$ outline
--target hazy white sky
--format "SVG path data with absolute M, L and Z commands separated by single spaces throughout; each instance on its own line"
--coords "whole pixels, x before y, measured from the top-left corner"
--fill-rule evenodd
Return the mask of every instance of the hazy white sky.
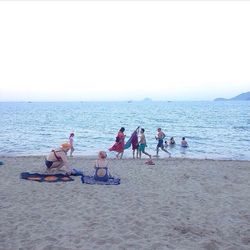
M 216 97 L 230 97 L 250 90 L 250 2 L 242 1 L 200 1 L 165 1 L 139 1 L 135 2 L 129 1 L 96 1 L 92 2 L 46 1 L 22 2 L 0 2 L 0 101 L 54 101 L 123 100 L 140 100 L 147 97 L 157 100 L 210 100 Z

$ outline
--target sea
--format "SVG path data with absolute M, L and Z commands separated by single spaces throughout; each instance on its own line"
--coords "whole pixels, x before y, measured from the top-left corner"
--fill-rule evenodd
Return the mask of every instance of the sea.
M 147 144 L 146 151 L 152 155 L 156 153 L 157 142 L 155 136 L 159 127 L 165 132 L 167 141 L 173 136 L 177 144 L 172 148 L 168 148 L 173 157 L 210 159 L 250 160 L 250 101 L 222 101 L 218 102 L 212 101 L 189 101 L 185 102 L 177 101 L 125 101 L 123 102 L 0 102 L 0 124 L 1 128 L 0 139 L 0 156 L 47 155 L 51 149 L 56 148 L 62 143 L 68 141 L 69 133 L 74 132 L 75 155 L 95 156 L 99 150 L 107 150 L 114 144 L 117 133 L 121 127 L 125 127 L 126 140 L 128 140 L 133 131 L 139 126 L 145 129 Z M 186 137 L 189 147 L 184 150 L 180 145 L 182 137 Z M 130 148 L 124 151 L 124 158 L 132 157 L 132 149 Z M 162 159 L 169 156 L 162 150 L 159 154 Z M 108 152 L 109 157 L 115 157 L 115 152 Z

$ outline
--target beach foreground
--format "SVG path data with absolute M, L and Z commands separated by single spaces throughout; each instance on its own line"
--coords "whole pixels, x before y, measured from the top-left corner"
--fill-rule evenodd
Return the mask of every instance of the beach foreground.
M 24 157 L 1 157 L 5 165 L 0 166 L 0 246 L 0 250 L 27 249 L 55 250 L 78 249 L 169 249 L 243 250 L 250 248 L 250 161 L 227 161 L 184 159 L 155 159 L 156 166 L 148 166 L 144 164 L 146 159 L 140 160 L 125 159 L 121 160 L 110 159 L 110 167 L 111 173 L 121 178 L 121 186 L 107 186 L 82 184 L 79 177 L 74 177 L 74 182 L 58 183 L 41 183 L 19 179 L 20 173 L 25 171 L 36 172 L 44 171 L 43 164 L 44 156 L 28 156 Z M 75 168 L 84 169 L 85 174 L 92 174 L 94 157 L 74 157 L 69 160 Z

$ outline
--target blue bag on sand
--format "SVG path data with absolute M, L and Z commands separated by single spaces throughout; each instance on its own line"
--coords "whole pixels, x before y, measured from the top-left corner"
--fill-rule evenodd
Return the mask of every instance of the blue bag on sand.
M 75 181 L 70 176 L 62 174 L 44 174 L 34 173 L 24 172 L 20 174 L 20 178 L 23 179 L 35 181 L 42 182 L 60 182 Z
M 107 180 L 109 181 L 98 181 L 94 179 L 94 176 L 83 176 L 81 177 L 82 183 L 89 184 L 90 184 L 94 185 L 92 184 L 105 185 L 119 185 L 120 183 L 120 178 L 111 177 Z
M 77 176 L 82 176 L 83 175 L 83 171 L 73 168 L 73 173 L 70 175 Z

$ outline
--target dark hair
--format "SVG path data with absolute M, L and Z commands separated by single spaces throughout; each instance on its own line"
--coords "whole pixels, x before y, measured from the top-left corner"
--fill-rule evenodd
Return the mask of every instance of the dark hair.
M 182 140 L 185 140 L 185 137 L 182 137 Z
M 125 128 L 123 127 L 121 127 L 120 132 L 124 132 L 125 130 Z
M 144 134 L 145 131 L 144 127 L 143 129 L 142 127 L 141 130 Z

